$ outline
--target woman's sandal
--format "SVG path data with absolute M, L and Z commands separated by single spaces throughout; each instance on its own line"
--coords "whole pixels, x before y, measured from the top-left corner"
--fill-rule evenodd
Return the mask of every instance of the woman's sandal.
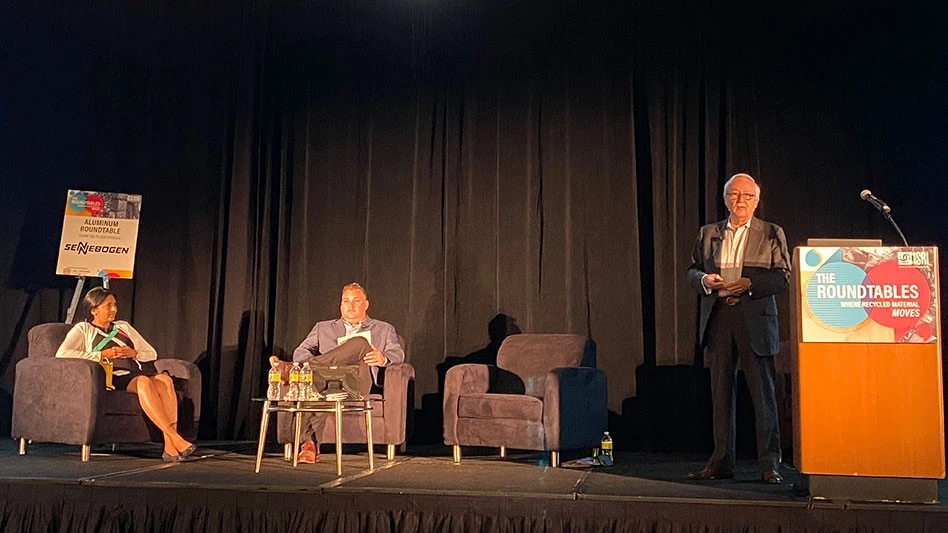
M 179 452 L 181 459 L 185 459 L 192 455 L 197 449 L 197 448 L 196 444 L 192 444 L 189 446 L 184 450 Z

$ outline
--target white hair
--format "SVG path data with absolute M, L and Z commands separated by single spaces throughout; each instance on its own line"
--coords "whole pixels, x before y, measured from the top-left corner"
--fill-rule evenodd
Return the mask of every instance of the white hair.
M 730 192 L 734 181 L 739 178 L 744 178 L 750 180 L 754 184 L 756 192 L 757 198 L 759 201 L 761 194 L 761 189 L 760 187 L 751 175 L 744 173 L 739 173 L 732 176 L 724 185 L 723 192 L 723 196 L 725 200 Z

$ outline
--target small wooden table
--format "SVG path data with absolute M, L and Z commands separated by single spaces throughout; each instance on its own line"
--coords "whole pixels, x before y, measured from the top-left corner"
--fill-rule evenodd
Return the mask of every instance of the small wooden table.
M 255 473 L 259 473 L 261 464 L 270 414 L 280 412 L 292 413 L 294 421 L 294 434 L 292 460 L 294 468 L 298 465 L 302 420 L 301 413 L 320 412 L 331 412 L 335 414 L 335 451 L 337 475 L 342 476 L 342 413 L 347 412 L 364 412 L 369 466 L 370 470 L 374 470 L 374 462 L 371 414 L 372 408 L 370 400 L 335 400 L 289 401 L 269 400 L 265 398 L 253 398 L 253 401 L 263 402 L 261 423 L 256 460 Z

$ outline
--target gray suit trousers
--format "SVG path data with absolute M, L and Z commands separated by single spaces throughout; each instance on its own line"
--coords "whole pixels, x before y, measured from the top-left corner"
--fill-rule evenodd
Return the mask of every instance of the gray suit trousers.
M 758 461 L 761 471 L 773 469 L 778 472 L 781 459 L 780 434 L 778 424 L 775 385 L 775 370 L 773 356 L 758 356 L 751 346 L 750 337 L 741 307 L 746 301 L 730 307 L 720 301 L 715 305 L 710 318 L 707 342 L 707 351 L 710 361 L 713 418 L 714 451 L 706 466 L 714 471 L 732 471 L 736 453 L 736 381 L 738 362 L 744 371 L 754 408 Z

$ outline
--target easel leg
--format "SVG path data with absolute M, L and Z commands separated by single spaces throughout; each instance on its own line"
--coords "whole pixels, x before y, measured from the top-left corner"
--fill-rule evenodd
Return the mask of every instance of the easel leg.
M 85 277 L 80 275 L 77 279 L 77 284 L 69 307 L 67 311 L 65 323 L 72 324 L 79 301 L 81 297 L 82 291 L 85 281 Z

